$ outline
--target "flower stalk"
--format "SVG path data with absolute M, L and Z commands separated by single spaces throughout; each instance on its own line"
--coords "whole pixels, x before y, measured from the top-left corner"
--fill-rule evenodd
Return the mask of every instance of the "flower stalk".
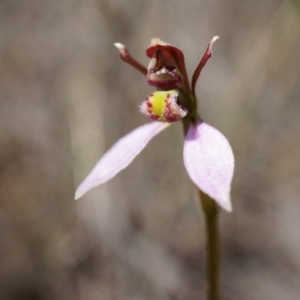
M 219 300 L 219 246 L 218 223 L 218 208 L 214 200 L 213 200 L 207 195 L 198 190 L 199 200 L 203 210 L 205 216 L 206 234 L 206 246 L 207 274 L 208 272 L 207 281 L 207 300 Z

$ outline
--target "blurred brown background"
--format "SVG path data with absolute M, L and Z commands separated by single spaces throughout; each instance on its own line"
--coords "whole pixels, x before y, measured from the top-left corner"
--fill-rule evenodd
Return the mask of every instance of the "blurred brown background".
M 105 151 L 119 138 L 148 120 L 138 112 L 137 107 L 152 89 L 146 85 L 145 78 L 120 60 L 114 42 L 123 42 L 135 57 L 146 65 L 145 50 L 152 36 L 157 36 L 183 49 L 190 77 L 213 34 L 221 37 L 215 45 L 213 58 L 209 61 L 196 87 L 202 117 L 223 132 L 229 139 L 236 157 L 236 167 L 232 194 L 234 213 L 221 213 L 222 253 L 222 299 L 265 300 L 300 300 L 300 138 L 300 1 L 248 0 L 85 0 L 0 0 L 0 289 L 0 300 L 78 299 L 83 300 L 129 299 L 133 300 L 204 299 L 205 285 L 204 225 L 196 210 L 194 189 L 182 164 L 182 125 L 177 124 L 156 137 L 131 166 L 108 183 L 93 191 L 77 202 L 73 200 L 74 190 Z

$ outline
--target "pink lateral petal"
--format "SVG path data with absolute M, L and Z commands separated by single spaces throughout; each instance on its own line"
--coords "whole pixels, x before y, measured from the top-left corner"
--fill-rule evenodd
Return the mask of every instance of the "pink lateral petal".
M 198 122 L 195 127 L 193 124 L 189 127 L 184 144 L 184 164 L 189 175 L 192 180 L 200 190 L 207 194 L 212 198 L 223 208 L 228 211 L 232 210 L 230 195 L 231 182 L 232 180 L 234 169 L 234 156 L 230 144 L 223 134 L 216 129 L 204 122 Z
M 153 122 L 137 128 L 116 142 L 103 156 L 86 178 L 78 187 L 75 194 L 75 199 L 82 197 L 86 193 L 93 188 L 98 186 L 106 182 L 112 178 L 118 173 L 129 165 L 134 159 L 145 147 L 151 139 L 164 129 L 168 127 L 169 123 Z

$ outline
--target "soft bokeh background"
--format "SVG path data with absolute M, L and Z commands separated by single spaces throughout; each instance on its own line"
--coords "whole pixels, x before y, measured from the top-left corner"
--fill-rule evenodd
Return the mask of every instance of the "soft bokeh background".
M 298 1 L 261 0 L 143 0 L 25 0 L 0 0 L 0 300 L 76 299 L 85 300 L 138 299 L 205 299 L 205 243 L 203 217 L 198 215 L 195 203 L 195 191 L 185 171 L 182 160 L 182 127 L 179 123 L 157 136 L 132 165 L 108 183 L 91 192 L 78 202 L 73 201 L 74 190 L 99 158 L 117 139 L 148 120 L 137 112 L 138 105 L 152 89 L 146 85 L 145 78 L 120 60 L 113 42 L 121 42 L 127 45 L 133 55 L 144 64 L 149 63 L 144 53 L 152 36 L 157 36 L 183 49 L 190 77 L 213 34 L 221 37 L 215 45 L 213 58 L 209 61 L 196 87 L 202 117 L 223 132 L 229 139 L 236 157 L 236 167 L 232 194 L 234 213 L 221 213 L 222 255 L 221 299 L 266 300 L 298 300 L 300 293 L 300 160 L 300 6 Z

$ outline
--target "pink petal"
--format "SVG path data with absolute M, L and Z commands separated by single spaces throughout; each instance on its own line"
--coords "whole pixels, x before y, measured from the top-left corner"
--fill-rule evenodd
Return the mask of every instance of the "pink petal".
M 106 152 L 83 182 L 78 187 L 75 194 L 75 199 L 82 197 L 87 192 L 93 188 L 109 180 L 122 170 L 128 166 L 139 153 L 143 150 L 150 140 L 169 125 L 168 123 L 153 122 L 137 128 L 133 131 L 116 142 L 111 149 Z
M 203 122 L 198 122 L 195 127 L 193 124 L 189 128 L 185 139 L 184 148 L 184 164 L 189 175 L 192 180 L 200 190 L 207 194 L 212 198 L 223 208 L 228 211 L 232 210 L 230 195 L 230 191 L 234 168 L 234 158 L 232 150 L 228 141 L 218 130 Z

